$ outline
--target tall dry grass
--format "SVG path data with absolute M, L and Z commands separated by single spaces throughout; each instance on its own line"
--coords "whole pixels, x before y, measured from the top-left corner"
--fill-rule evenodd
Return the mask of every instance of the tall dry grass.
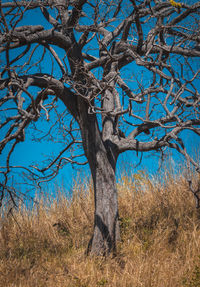
M 35 205 L 31 210 L 23 206 L 11 216 L 1 216 L 0 245 L 0 286 L 5 287 L 17 286 L 24 287 L 41 286 L 93 287 L 97 286 L 128 287 L 195 287 L 200 286 L 200 213 L 195 208 L 194 199 L 188 188 L 184 178 L 180 175 L 175 178 L 168 174 L 162 182 L 151 180 L 143 173 L 138 173 L 132 177 L 123 176 L 118 184 L 121 233 L 122 240 L 118 247 L 118 255 L 113 258 L 102 258 L 86 257 L 85 251 L 92 232 L 93 224 L 93 197 L 92 188 L 89 183 L 84 189 L 82 184 L 77 184 L 74 188 L 74 196 L 70 200 L 58 192 L 57 198 L 53 200 L 41 198 L 39 206 Z

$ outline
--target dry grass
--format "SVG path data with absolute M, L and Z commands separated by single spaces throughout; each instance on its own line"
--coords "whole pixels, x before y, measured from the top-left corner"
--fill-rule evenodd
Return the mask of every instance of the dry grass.
M 0 244 L 0 286 L 5 287 L 17 286 L 24 287 L 46 286 L 89 287 L 101 286 L 124 287 L 195 287 L 200 286 L 200 215 L 194 207 L 194 200 L 188 189 L 185 180 L 180 176 L 175 179 L 169 174 L 163 184 L 154 182 L 141 173 L 134 175 L 134 181 L 124 175 L 118 185 L 120 217 L 122 240 L 118 247 L 118 256 L 114 258 L 96 258 L 86 257 L 84 253 L 92 232 L 93 218 L 93 197 L 91 184 L 84 189 L 79 185 L 75 186 L 74 198 L 70 200 L 58 193 L 57 200 L 47 201 L 41 200 L 40 205 L 34 207 L 31 211 L 22 206 L 13 216 L 1 217 Z

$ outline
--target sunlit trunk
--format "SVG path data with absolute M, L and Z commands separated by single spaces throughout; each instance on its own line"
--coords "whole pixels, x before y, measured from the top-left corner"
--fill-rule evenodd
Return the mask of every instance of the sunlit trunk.
M 94 232 L 87 251 L 97 255 L 105 255 L 116 251 L 116 241 L 120 238 L 119 234 L 118 211 L 117 193 L 115 171 L 118 154 L 116 147 L 108 140 L 103 142 L 98 126 L 96 116 L 95 114 L 88 114 L 88 106 L 87 108 L 83 101 L 80 107 L 82 112 L 79 121 L 85 154 L 88 160 L 92 176 L 94 187 L 95 210 L 94 213 Z
M 100 255 L 104 255 L 116 252 L 116 244 L 120 237 L 119 233 L 118 210 L 118 205 L 116 183 L 115 174 L 115 170 L 109 161 L 107 155 L 101 152 L 100 151 L 101 155 L 97 155 L 97 165 L 94 171 L 92 169 L 92 173 L 94 185 L 95 207 L 94 220 L 94 233 L 88 248 L 91 254 Z

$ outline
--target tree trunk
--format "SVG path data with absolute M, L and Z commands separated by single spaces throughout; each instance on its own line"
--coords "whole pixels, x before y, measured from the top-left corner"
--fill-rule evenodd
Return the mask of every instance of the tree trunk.
M 89 114 L 87 105 L 83 101 L 79 100 L 79 105 L 81 112 L 79 115 L 79 123 L 82 136 L 84 150 L 90 166 L 94 187 L 95 206 L 94 219 L 94 232 L 91 240 L 88 246 L 88 253 L 99 255 L 105 255 L 116 251 L 116 241 L 120 239 L 119 233 L 118 210 L 117 190 L 116 185 L 115 171 L 118 154 L 116 147 L 109 140 L 103 141 L 102 136 L 99 130 L 97 120 L 95 114 Z
M 116 252 L 116 244 L 119 239 L 118 207 L 117 192 L 115 174 L 115 170 L 108 159 L 107 155 L 101 152 L 97 155 L 98 159 L 96 169 L 92 171 L 94 186 L 95 205 L 94 224 L 94 232 L 88 248 L 91 254 L 99 255 L 103 255 Z

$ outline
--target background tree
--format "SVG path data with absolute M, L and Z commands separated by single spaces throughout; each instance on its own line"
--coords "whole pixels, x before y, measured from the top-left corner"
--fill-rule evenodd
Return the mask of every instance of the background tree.
M 93 181 L 95 202 L 94 231 L 88 250 L 95 254 L 105 254 L 116 250 L 116 243 L 119 236 L 118 206 L 115 173 L 117 160 L 120 154 L 131 149 L 138 152 L 155 151 L 163 152 L 166 147 L 174 149 L 186 157 L 188 164 L 192 163 L 199 170 L 198 165 L 185 148 L 184 141 L 187 130 L 200 135 L 199 63 L 196 58 L 200 56 L 200 27 L 199 22 L 200 2 L 185 1 L 184 4 L 171 1 L 153 1 L 117 0 L 113 1 L 77 0 L 33 0 L 31 1 L 20 1 L 0 2 L 1 19 L 0 24 L 0 51 L 5 64 L 1 68 L 0 84 L 1 94 L 1 121 L 0 125 L 2 137 L 0 144 L 0 150 L 8 153 L 6 165 L 2 166 L 1 203 L 6 192 L 14 200 L 15 193 L 9 185 L 9 173 L 12 168 L 10 161 L 12 153 L 19 142 L 24 141 L 28 126 L 32 128 L 37 127 L 37 121 L 46 136 L 53 137 L 52 132 L 55 126 L 59 128 L 66 143 L 66 147 L 58 153 L 57 157 L 48 162 L 46 167 L 33 166 L 26 170 L 29 176 L 38 181 L 52 179 L 66 162 L 83 164 L 78 153 L 80 143 L 90 167 Z M 48 122 L 52 112 L 55 116 L 50 118 L 55 121 L 47 133 L 44 117 Z M 37 23 L 32 24 L 31 15 L 37 13 Z M 71 158 L 64 155 L 69 151 L 73 151 Z M 63 103 L 68 112 L 60 107 L 59 103 Z M 192 189 L 196 196 L 198 207 L 199 203 L 196 191 Z M 74 152 L 73 145 L 77 145 L 78 149 Z

